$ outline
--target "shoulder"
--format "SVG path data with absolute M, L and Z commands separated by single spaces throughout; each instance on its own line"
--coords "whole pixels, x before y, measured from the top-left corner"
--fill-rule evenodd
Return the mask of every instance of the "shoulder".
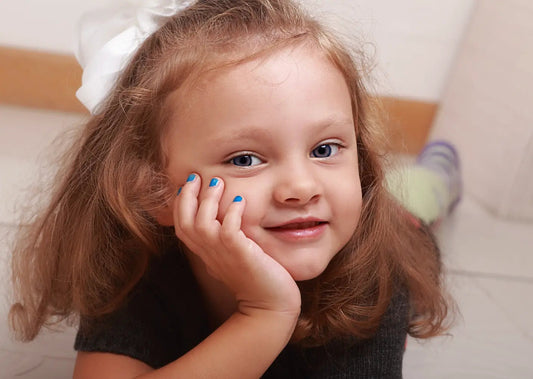
M 401 378 L 403 357 L 407 335 L 409 312 L 409 300 L 406 292 L 397 292 L 391 301 L 378 330 L 372 338 L 365 339 L 347 338 L 338 338 L 325 345 L 312 348 L 302 348 L 296 345 L 288 345 L 265 374 L 265 378 L 279 378 L 334 379 L 349 378 L 353 379 L 374 378 Z
M 110 314 L 97 318 L 82 318 L 75 342 L 75 349 L 79 351 L 121 354 L 141 361 L 152 367 L 160 367 L 174 360 L 185 353 L 202 340 L 207 332 L 202 303 L 196 283 L 185 260 L 178 251 L 172 250 L 165 253 L 151 262 L 149 270 L 128 297 L 127 301 L 118 309 Z
M 326 346 L 326 355 L 333 361 L 323 366 L 323 372 L 317 378 L 401 378 L 403 357 L 407 335 L 409 315 L 409 298 L 405 292 L 398 292 L 393 297 L 378 329 L 374 336 L 365 340 L 346 339 L 335 342 L 332 346 Z

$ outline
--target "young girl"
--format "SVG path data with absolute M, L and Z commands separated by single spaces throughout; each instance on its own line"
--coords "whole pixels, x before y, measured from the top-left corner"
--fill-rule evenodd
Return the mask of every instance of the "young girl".
M 441 333 L 448 306 L 441 287 L 439 254 L 430 234 L 385 191 L 379 151 L 361 75 L 347 49 L 317 22 L 288 0 L 202 0 L 189 5 L 172 2 L 160 12 L 144 11 L 156 28 L 140 45 L 102 101 L 96 95 L 106 82 L 99 81 L 83 94 L 93 113 L 58 180 L 50 204 L 19 239 L 14 258 L 14 275 L 19 301 L 11 308 L 11 321 L 21 340 L 32 340 L 41 328 L 72 315 L 79 316 L 79 330 L 74 347 L 78 350 L 74 376 L 81 378 L 123 377 L 312 378 L 400 377 L 406 335 L 425 338 Z M 104 47 L 120 56 L 119 43 Z

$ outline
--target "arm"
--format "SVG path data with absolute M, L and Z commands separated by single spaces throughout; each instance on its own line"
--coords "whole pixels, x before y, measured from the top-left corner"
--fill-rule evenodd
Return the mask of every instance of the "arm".
M 262 375 L 288 342 L 295 326 L 300 311 L 300 294 L 294 281 L 283 268 L 241 232 L 240 223 L 245 202 L 233 203 L 226 212 L 222 224 L 216 220 L 218 205 L 223 188 L 210 188 L 199 205 L 197 201 L 200 189 L 200 178 L 193 182 L 186 184 L 175 205 L 175 229 L 178 236 L 205 264 L 211 274 L 226 284 L 235 294 L 238 306 L 235 312 L 217 329 L 202 342 L 175 361 L 157 370 L 153 370 L 145 364 L 137 360 L 116 354 L 96 353 L 80 353 L 76 362 L 75 377 L 82 378 L 111 376 L 128 378 L 133 377 L 221 377 L 257 378 Z
M 214 378 L 259 378 L 287 343 L 291 335 L 298 315 L 280 314 L 267 311 L 262 311 L 252 315 L 246 315 L 236 312 L 219 328 L 198 346 L 177 360 L 157 370 L 153 369 L 141 361 L 122 355 L 105 353 L 78 353 L 74 374 L 74 378 L 183 378 Z

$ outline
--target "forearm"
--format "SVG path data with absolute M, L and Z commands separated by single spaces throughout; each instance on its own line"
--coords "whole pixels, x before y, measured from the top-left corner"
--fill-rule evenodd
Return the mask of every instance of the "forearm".
M 298 313 L 283 313 L 261 310 L 252 313 L 247 315 L 237 312 L 201 343 L 182 357 L 162 368 L 141 376 L 138 378 L 181 378 L 185 377 L 204 378 L 258 378 L 265 372 L 289 341 L 297 321 Z

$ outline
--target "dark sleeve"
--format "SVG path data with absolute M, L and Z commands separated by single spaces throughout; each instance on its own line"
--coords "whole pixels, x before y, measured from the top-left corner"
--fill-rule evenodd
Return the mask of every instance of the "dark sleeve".
M 77 351 L 96 352 L 104 352 L 125 355 L 143 362 L 154 368 L 159 368 L 175 360 L 198 344 L 207 334 L 205 319 L 201 316 L 202 312 L 196 285 L 189 272 L 182 267 L 180 263 L 171 258 L 159 263 L 156 268 L 134 290 L 126 303 L 120 308 L 111 314 L 98 319 L 81 319 L 74 347 Z
M 172 338 L 173 332 L 163 316 L 164 312 L 160 303 L 152 296 L 146 288 L 141 290 L 137 290 L 135 295 L 123 307 L 111 314 L 98 319 L 82 319 L 75 341 L 74 348 L 79 351 L 94 352 L 104 352 L 125 355 L 144 362 L 153 367 L 158 367 L 166 359 L 167 351 L 172 349 Z

